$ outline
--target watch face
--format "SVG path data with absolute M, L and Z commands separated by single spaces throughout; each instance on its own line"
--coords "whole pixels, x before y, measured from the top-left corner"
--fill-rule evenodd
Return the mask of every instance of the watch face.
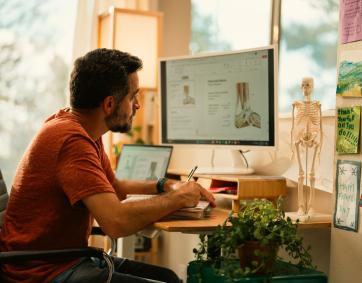
M 163 193 L 165 192 L 165 188 L 164 187 L 165 183 L 167 180 L 167 178 L 166 178 L 162 177 L 164 178 L 159 178 L 156 185 L 157 189 L 158 194 L 159 193 Z

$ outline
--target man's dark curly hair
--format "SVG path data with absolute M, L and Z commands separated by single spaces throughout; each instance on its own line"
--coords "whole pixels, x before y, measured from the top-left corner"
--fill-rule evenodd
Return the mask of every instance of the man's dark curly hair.
M 139 58 L 118 50 L 108 49 L 103 48 L 91 51 L 79 58 L 75 61 L 73 70 L 71 74 L 70 83 L 70 104 L 72 108 L 89 109 L 98 107 L 107 96 L 115 96 L 117 102 L 121 101 L 127 94 L 129 88 L 128 75 L 141 69 L 142 67 L 142 62 Z

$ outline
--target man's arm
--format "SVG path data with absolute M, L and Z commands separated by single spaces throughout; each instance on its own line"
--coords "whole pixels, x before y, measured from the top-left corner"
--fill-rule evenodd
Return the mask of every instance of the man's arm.
M 125 199 L 127 194 L 158 194 L 156 186 L 157 181 L 147 181 L 125 180 L 118 180 L 116 177 L 112 185 L 116 192 L 119 199 L 121 200 Z M 172 191 L 179 182 L 172 180 L 166 180 L 168 181 L 164 184 L 164 188 L 166 192 Z
M 189 182 L 185 183 L 179 183 L 177 189 L 150 199 L 132 202 L 121 203 L 115 194 L 109 193 L 100 193 L 89 196 L 83 199 L 84 203 L 96 220 L 104 232 L 108 235 L 113 238 L 123 237 L 134 233 L 165 216 L 182 207 L 192 207 L 196 205 L 202 196 L 206 198 L 210 202 L 212 206 L 215 206 L 215 200 L 211 193 L 204 189 L 198 184 L 194 182 Z

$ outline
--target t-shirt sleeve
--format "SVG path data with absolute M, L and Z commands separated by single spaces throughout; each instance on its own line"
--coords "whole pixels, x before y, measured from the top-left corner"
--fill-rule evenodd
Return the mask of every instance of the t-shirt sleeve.
M 57 160 L 57 179 L 60 186 L 73 206 L 75 204 L 79 201 L 91 195 L 108 192 L 111 193 L 115 193 L 115 192 L 107 176 L 107 172 L 110 168 L 103 168 L 102 155 L 103 148 L 97 148 L 95 143 L 81 136 L 76 136 L 69 139 L 64 143 Z

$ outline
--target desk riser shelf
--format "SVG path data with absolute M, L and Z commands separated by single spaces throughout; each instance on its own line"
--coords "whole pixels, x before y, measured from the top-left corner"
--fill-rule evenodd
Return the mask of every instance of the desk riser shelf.
M 194 174 L 194 181 L 198 182 L 207 189 L 212 188 L 232 187 L 236 188 L 236 194 L 217 193 L 218 197 L 221 197 L 232 200 L 232 210 L 235 212 L 239 211 L 240 207 L 240 200 L 260 198 L 265 198 L 271 200 L 275 200 L 280 196 L 286 196 L 286 179 L 278 176 L 242 175 L 202 175 Z M 168 177 L 184 181 L 188 173 L 182 172 L 170 171 Z

